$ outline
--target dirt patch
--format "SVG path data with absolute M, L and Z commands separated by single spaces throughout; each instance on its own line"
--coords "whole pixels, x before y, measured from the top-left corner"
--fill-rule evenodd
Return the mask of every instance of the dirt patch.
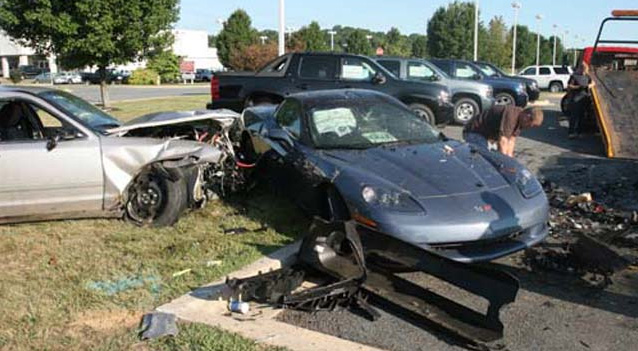
M 69 324 L 70 330 L 79 331 L 88 328 L 98 332 L 107 333 L 115 331 L 119 329 L 130 329 L 138 326 L 144 313 L 140 311 L 134 311 L 119 309 L 114 310 L 100 310 L 84 312 L 76 316 L 73 322 Z

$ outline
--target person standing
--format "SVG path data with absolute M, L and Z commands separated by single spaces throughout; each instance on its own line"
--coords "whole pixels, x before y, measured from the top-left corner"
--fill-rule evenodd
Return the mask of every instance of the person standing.
M 591 104 L 591 98 L 589 92 L 589 88 L 593 87 L 594 85 L 589 76 L 589 68 L 587 64 L 583 62 L 581 66 L 573 73 L 568 82 L 568 90 L 572 97 L 569 109 L 570 108 L 568 138 L 573 139 L 582 133 L 581 124 L 585 116 L 586 111 Z
M 497 143 L 498 149 L 502 154 L 513 157 L 516 139 L 520 134 L 521 130 L 541 126 L 544 118 L 542 110 L 538 108 L 529 108 L 525 109 L 511 105 L 496 105 L 491 108 L 472 118 L 465 127 L 463 133 L 464 139 L 470 144 L 487 149 L 490 142 Z

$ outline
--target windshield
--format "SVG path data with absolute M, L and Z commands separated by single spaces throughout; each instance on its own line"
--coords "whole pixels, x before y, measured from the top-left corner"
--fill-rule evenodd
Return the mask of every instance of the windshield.
M 482 72 L 488 76 L 498 76 L 498 72 L 488 65 L 484 64 L 477 64 L 477 65 L 481 70 Z
M 60 108 L 85 125 L 98 132 L 103 133 L 107 129 L 121 126 L 121 122 L 101 110 L 93 105 L 78 97 L 62 91 L 46 91 L 38 94 L 43 98 L 50 103 Z
M 329 105 L 324 105 L 310 110 L 308 114 L 310 136 L 315 146 L 322 149 L 365 149 L 383 145 L 419 144 L 439 142 L 439 133 L 426 122 L 405 107 L 382 100 L 376 99 L 366 99 L 355 102 L 351 101 L 336 101 Z

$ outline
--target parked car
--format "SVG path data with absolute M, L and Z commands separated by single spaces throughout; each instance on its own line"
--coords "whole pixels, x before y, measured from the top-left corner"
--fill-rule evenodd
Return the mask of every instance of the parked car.
M 31 79 L 38 75 L 42 74 L 43 73 L 49 72 L 49 68 L 42 68 L 37 66 L 31 65 L 23 65 L 18 67 L 18 69 L 21 74 L 21 78 L 24 79 Z
M 52 76 L 50 72 L 45 72 L 39 74 L 33 78 L 34 83 L 39 84 L 43 84 L 52 83 Z
M 196 208 L 206 201 L 209 191 L 214 188 L 219 179 L 215 174 L 222 172 L 228 153 L 215 144 L 226 139 L 228 126 L 234 120 L 238 121 L 239 115 L 230 111 L 157 114 L 141 118 L 126 125 L 87 102 L 66 92 L 47 88 L 0 86 L 0 215 L 0 223 L 66 218 L 93 217 L 125 217 L 136 224 L 158 226 L 173 224 L 187 207 Z M 205 142 L 178 140 L 177 136 Z
M 537 82 L 540 89 L 548 89 L 553 93 L 561 92 L 568 86 L 568 82 L 570 77 L 573 72 L 570 66 L 551 66 L 547 65 L 545 66 L 530 66 L 520 71 L 518 75 L 523 77 L 535 79 Z
M 500 78 L 504 78 L 516 80 L 522 82 L 526 87 L 527 93 L 529 98 L 529 102 L 537 101 L 540 96 L 540 89 L 536 80 L 530 78 L 508 75 L 495 65 L 487 62 L 475 61 L 474 63 L 487 75 L 491 77 Z
M 107 84 L 121 84 L 126 83 L 129 77 L 122 74 L 122 73 L 112 69 L 107 69 L 105 75 Z M 101 77 L 99 71 L 93 72 L 81 72 L 82 81 L 87 84 L 100 84 Z
M 200 82 L 210 82 L 212 78 L 213 73 L 212 70 L 208 69 L 197 69 L 195 73 L 195 81 Z
M 38 83 L 69 84 L 78 84 L 82 83 L 82 78 L 80 74 L 71 72 L 61 72 L 52 74 L 49 72 L 45 72 L 47 73 L 42 73 L 38 75 L 34 78 L 34 83 Z
M 448 75 L 433 64 L 423 59 L 380 56 L 374 59 L 380 64 L 396 76 L 402 79 L 407 80 L 431 82 L 438 82 L 448 87 L 452 95 L 452 101 L 454 104 L 454 122 L 464 125 L 473 117 L 479 114 L 484 110 L 489 109 L 494 103 L 492 87 L 483 83 L 458 79 L 452 79 Z
M 448 139 L 410 111 L 409 107 L 389 95 L 367 90 L 347 89 L 306 92 L 289 95 L 279 106 L 261 106 L 246 109 L 243 114 L 245 136 L 252 148 L 250 152 L 263 168 L 262 174 L 284 194 L 288 194 L 304 211 L 328 220 L 354 220 L 360 224 L 454 260 L 464 262 L 487 261 L 522 250 L 543 240 L 548 234 L 548 202 L 540 184 L 530 172 L 515 160 L 499 153 L 477 149 L 466 143 Z
M 480 68 L 470 61 L 447 59 L 431 59 L 430 61 L 436 65 L 442 70 L 452 77 L 458 79 L 462 79 L 472 81 L 479 81 L 489 85 L 493 88 L 493 92 L 495 99 L 495 103 L 501 105 L 514 105 L 522 107 L 526 106 L 529 100 L 525 85 L 519 81 L 512 79 L 507 79 L 492 77 L 485 74 Z
M 340 53 L 294 53 L 278 57 L 257 72 L 229 73 L 216 73 L 211 81 L 212 102 L 206 106 L 210 109 L 227 108 L 241 112 L 245 107 L 262 104 L 278 104 L 287 96 L 297 92 L 343 88 L 351 88 L 368 89 L 383 92 L 395 97 L 408 105 L 417 114 L 432 124 L 449 123 L 452 119 L 454 106 L 452 102 L 449 89 L 443 85 L 435 82 L 425 82 L 405 81 L 398 78 L 370 58 L 363 56 Z

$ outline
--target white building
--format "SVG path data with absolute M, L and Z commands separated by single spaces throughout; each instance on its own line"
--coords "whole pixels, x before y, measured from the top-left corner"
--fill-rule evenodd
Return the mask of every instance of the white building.
M 37 66 L 41 68 L 50 68 L 53 73 L 57 72 L 57 67 L 55 58 L 52 56 L 47 57 L 40 55 L 36 55 L 33 49 L 21 46 L 15 43 L 4 33 L 0 31 L 0 62 L 2 77 L 9 78 L 10 70 L 20 66 L 31 65 Z
M 175 40 L 172 49 L 175 54 L 183 58 L 184 61 L 190 61 L 194 63 L 195 69 L 211 69 L 215 71 L 224 69 L 218 58 L 216 48 L 208 48 L 208 35 L 207 31 L 175 29 L 173 33 Z M 53 73 L 57 72 L 57 66 L 54 57 L 46 57 L 36 54 L 32 49 L 24 47 L 15 43 L 4 33 L 0 32 L 0 58 L 3 78 L 8 78 L 10 70 L 25 65 L 33 65 L 44 68 L 49 67 Z M 121 70 L 134 70 L 138 68 L 144 68 L 147 62 L 141 61 L 115 67 Z

